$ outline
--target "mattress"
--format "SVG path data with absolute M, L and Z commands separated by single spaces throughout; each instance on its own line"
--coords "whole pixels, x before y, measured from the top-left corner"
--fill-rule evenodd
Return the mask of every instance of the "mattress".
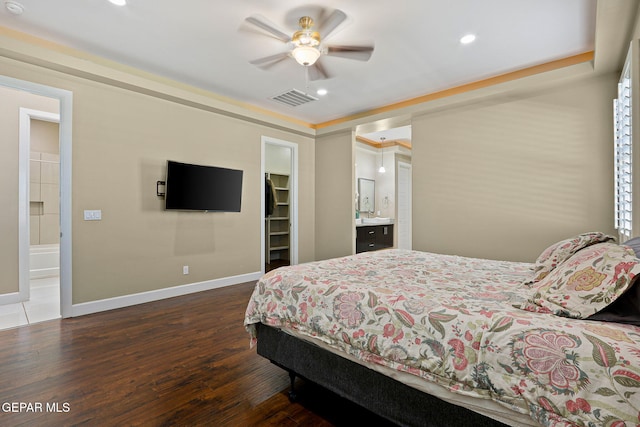
M 518 309 L 532 292 L 527 283 L 533 272 L 533 264 L 479 259 L 393 249 L 273 270 L 259 281 L 247 307 L 245 324 L 254 339 L 252 325 L 258 322 L 279 328 L 438 397 L 473 409 L 509 424 L 521 425 L 525 423 L 558 426 L 637 422 L 639 411 L 636 393 L 640 387 L 640 329 L 629 325 L 568 318 Z

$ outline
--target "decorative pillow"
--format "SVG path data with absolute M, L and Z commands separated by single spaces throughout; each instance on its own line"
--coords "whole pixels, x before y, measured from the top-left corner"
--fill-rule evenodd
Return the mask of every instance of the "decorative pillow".
M 635 276 L 640 273 L 640 259 L 636 258 L 634 251 L 629 247 L 611 243 L 597 243 L 579 251 L 569 258 L 536 284 L 533 295 L 524 303 L 517 307 L 529 311 L 554 314 L 565 317 L 580 318 L 586 318 L 603 309 L 614 301 L 632 286 Z
M 615 241 L 615 237 L 599 232 L 588 232 L 558 242 L 553 244 L 543 251 L 537 259 L 534 266 L 534 274 L 533 278 L 525 284 L 533 284 L 539 281 L 545 277 L 560 264 L 581 249 L 598 243 Z

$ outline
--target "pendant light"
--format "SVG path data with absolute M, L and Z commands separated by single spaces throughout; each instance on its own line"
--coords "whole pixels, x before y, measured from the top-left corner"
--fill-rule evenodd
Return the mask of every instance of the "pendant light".
M 384 174 L 386 171 L 384 167 L 384 146 L 382 145 L 384 141 L 386 138 L 385 137 L 381 137 L 380 139 L 381 145 L 381 165 L 378 171 L 379 173 Z

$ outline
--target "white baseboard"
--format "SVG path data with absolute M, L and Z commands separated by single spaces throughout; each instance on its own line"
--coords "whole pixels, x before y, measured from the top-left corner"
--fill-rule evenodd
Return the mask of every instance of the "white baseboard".
M 0 305 L 19 303 L 23 301 L 18 291 L 13 293 L 3 294 L 0 295 Z
M 264 274 L 260 272 L 255 272 L 207 281 L 183 285 L 151 291 L 128 295 L 72 305 L 71 310 L 71 317 L 73 317 L 135 305 L 188 294 L 247 282 L 257 280 Z

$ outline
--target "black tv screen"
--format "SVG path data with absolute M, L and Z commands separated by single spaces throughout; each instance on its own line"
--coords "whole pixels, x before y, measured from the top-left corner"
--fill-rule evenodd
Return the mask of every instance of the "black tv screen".
M 169 160 L 167 164 L 167 172 L 165 192 L 165 209 L 170 210 L 190 210 L 207 211 L 240 212 L 241 208 L 242 183 L 243 171 L 218 167 L 183 163 Z

